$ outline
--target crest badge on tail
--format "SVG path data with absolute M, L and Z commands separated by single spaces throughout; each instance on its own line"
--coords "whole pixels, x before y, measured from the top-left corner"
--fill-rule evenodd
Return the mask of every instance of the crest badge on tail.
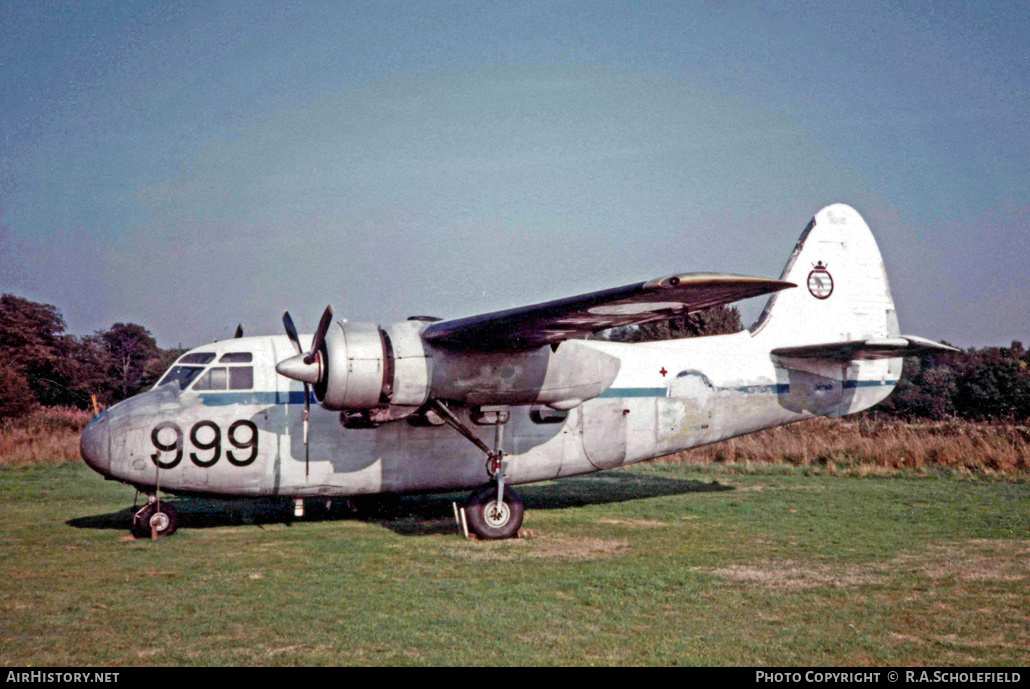
M 834 285 L 832 277 L 823 263 L 819 261 L 808 275 L 807 282 L 808 289 L 811 294 L 818 299 L 826 299 L 830 297 L 833 291 Z

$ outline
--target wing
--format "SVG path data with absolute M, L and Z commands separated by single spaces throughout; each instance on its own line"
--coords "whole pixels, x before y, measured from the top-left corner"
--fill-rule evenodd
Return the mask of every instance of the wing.
M 587 335 L 601 330 L 672 318 L 687 313 L 797 286 L 792 283 L 771 279 L 723 274 L 693 273 L 673 276 L 529 306 L 434 323 L 423 331 L 423 338 L 432 344 L 457 349 L 482 350 L 509 350 L 533 348 Z
M 955 348 L 915 336 L 894 337 L 780 348 L 772 350 L 772 354 L 782 357 L 830 359 L 840 361 L 846 361 L 856 359 L 881 359 L 914 356 L 932 352 L 951 352 L 960 351 Z

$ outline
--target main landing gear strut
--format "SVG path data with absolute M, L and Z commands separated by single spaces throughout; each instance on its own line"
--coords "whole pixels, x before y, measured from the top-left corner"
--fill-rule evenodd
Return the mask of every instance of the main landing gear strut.
M 504 475 L 505 465 L 503 447 L 504 426 L 508 417 L 508 410 L 490 411 L 496 416 L 493 422 L 495 428 L 494 449 L 489 448 L 452 412 L 440 400 L 433 400 L 430 405 L 446 422 L 480 449 L 487 455 L 486 470 L 491 483 L 472 495 L 465 506 L 469 527 L 480 539 L 491 540 L 511 538 L 516 536 L 523 520 L 524 510 L 521 498 L 510 488 L 505 488 Z

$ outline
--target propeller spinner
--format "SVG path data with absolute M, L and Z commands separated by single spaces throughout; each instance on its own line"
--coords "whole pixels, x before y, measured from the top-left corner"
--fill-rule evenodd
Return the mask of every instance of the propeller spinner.
M 333 310 L 330 304 L 325 310 L 313 338 L 310 351 L 305 352 L 301 346 L 296 328 L 288 311 L 283 313 L 283 322 L 287 335 L 296 348 L 299 354 L 279 362 L 276 366 L 277 372 L 286 377 L 308 384 L 317 384 L 322 378 L 324 374 L 324 368 L 320 350 L 324 342 L 326 333 L 332 321 Z

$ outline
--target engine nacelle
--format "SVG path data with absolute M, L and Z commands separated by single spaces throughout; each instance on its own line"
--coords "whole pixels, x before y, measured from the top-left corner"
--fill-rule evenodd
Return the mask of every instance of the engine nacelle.
M 468 405 L 547 405 L 565 411 L 604 392 L 612 383 L 619 370 L 619 359 L 583 343 L 571 341 L 554 348 L 547 346 L 528 351 L 488 352 L 453 350 L 427 345 L 421 336 L 422 322 L 409 321 L 394 324 L 385 329 L 369 323 L 331 323 L 313 364 L 299 364 L 300 355 L 280 364 L 276 370 L 297 380 L 312 382 L 318 403 L 328 410 L 349 412 L 346 421 L 365 426 L 403 418 L 415 412 L 432 397 Z
M 369 409 L 388 403 L 393 378 L 390 364 L 392 359 L 388 350 L 388 341 L 383 331 L 373 324 L 333 322 L 327 332 L 320 354 L 324 370 L 318 383 L 314 385 L 316 399 L 325 408 L 332 410 L 350 410 Z
M 455 352 L 435 348 L 431 390 L 433 396 L 469 405 L 546 405 L 559 410 L 568 410 L 603 393 L 613 382 L 620 369 L 620 359 L 581 342 L 567 340 L 553 350 L 549 345 L 527 351 L 497 352 Z
M 326 409 L 337 411 L 369 410 L 388 406 L 419 407 L 428 399 L 430 382 L 429 367 L 430 361 L 419 332 L 423 324 L 411 321 L 394 324 L 385 330 L 374 324 L 333 322 L 326 334 L 325 340 L 319 354 L 324 369 L 314 387 L 316 399 Z

